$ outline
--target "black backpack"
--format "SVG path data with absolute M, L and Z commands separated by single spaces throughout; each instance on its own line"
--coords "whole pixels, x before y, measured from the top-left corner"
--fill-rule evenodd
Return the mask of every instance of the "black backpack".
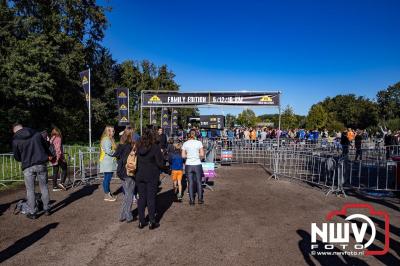
M 57 156 L 54 144 L 52 143 L 50 143 L 49 148 L 50 155 L 51 157 L 55 157 Z

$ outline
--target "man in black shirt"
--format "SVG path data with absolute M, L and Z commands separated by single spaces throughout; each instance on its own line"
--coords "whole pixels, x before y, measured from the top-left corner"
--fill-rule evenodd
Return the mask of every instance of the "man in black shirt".
M 44 210 L 46 215 L 50 215 L 49 208 L 49 194 L 47 184 L 47 164 L 49 156 L 50 156 L 49 145 L 40 133 L 32 129 L 23 127 L 21 124 L 15 124 L 13 127 L 14 136 L 12 144 L 14 157 L 17 161 L 21 162 L 21 166 L 23 171 L 26 189 L 28 212 L 27 217 L 31 219 L 36 219 L 36 212 L 35 191 L 34 192 L 36 176 L 38 178 Z
M 158 139 L 161 150 L 163 153 L 166 150 L 168 142 L 167 144 L 167 137 L 165 133 L 163 132 L 163 128 L 159 127 L 158 128 Z
M 345 131 L 341 134 L 341 138 L 340 143 L 342 147 L 342 155 L 343 157 L 347 157 L 349 152 L 349 148 L 350 142 L 347 136 L 347 131 Z
M 355 138 L 355 145 L 356 153 L 355 160 L 359 159 L 362 160 L 362 139 L 363 141 L 362 132 L 359 130 L 357 130 Z

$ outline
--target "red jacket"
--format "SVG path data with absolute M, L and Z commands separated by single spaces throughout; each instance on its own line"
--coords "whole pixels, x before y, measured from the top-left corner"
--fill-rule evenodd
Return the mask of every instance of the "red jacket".
M 50 139 L 50 143 L 54 145 L 56 153 L 56 157 L 52 158 L 53 159 L 49 162 L 54 166 L 59 164 L 57 163 L 61 160 L 64 161 L 64 156 L 62 142 L 61 138 L 58 136 L 54 136 Z

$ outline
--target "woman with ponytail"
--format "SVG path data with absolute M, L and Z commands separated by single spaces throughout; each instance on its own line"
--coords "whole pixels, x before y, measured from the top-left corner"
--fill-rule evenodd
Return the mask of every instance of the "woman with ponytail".
M 182 157 L 186 158 L 185 167 L 185 172 L 187 177 L 189 181 L 189 195 L 190 199 L 189 204 L 194 206 L 195 202 L 195 187 L 196 187 L 198 198 L 198 203 L 203 204 L 202 177 L 203 172 L 202 168 L 201 159 L 204 158 L 204 151 L 202 142 L 196 140 L 196 131 L 192 128 L 189 133 L 188 140 L 183 144 L 182 149 Z

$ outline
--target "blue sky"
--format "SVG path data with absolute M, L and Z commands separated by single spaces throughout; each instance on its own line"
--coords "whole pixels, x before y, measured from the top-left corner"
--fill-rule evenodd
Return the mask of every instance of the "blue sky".
M 162 1 L 124 1 L 110 0 L 105 3 L 114 9 L 107 14 L 110 25 L 107 30 L 104 45 L 109 48 L 116 61 L 149 59 L 158 65 L 165 64 L 176 74 L 176 80 L 183 91 L 233 90 L 282 91 L 282 102 L 284 106 L 291 105 L 297 114 L 306 114 L 311 105 L 327 97 L 339 94 L 350 93 L 374 98 L 378 90 L 400 81 L 400 1 L 394 0 L 341 0 L 331 1 L 303 0 L 257 1 L 253 0 L 239 1 L 178 0 Z M 201 109 L 202 113 L 239 113 L 241 109 L 223 108 Z M 273 109 L 256 109 L 256 113 L 275 113 Z

